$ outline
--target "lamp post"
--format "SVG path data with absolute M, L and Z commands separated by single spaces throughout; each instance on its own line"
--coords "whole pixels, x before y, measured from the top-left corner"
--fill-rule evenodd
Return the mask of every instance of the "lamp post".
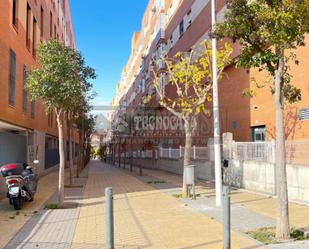
M 214 151 L 215 173 L 215 177 L 216 199 L 216 205 L 221 206 L 222 183 L 221 172 L 221 160 L 220 137 L 220 126 L 219 105 L 218 86 L 217 63 L 217 57 L 216 59 L 217 51 L 217 43 L 216 38 L 212 37 L 212 52 L 213 86 L 213 112 L 214 134 Z M 212 27 L 214 28 L 216 21 L 216 0 L 211 0 L 211 11 Z

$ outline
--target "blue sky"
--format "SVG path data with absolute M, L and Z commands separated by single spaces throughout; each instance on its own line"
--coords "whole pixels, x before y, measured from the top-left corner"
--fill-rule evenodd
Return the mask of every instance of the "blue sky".
M 96 69 L 97 75 L 97 79 L 93 82 L 94 88 L 98 96 L 95 101 L 98 104 L 109 104 L 115 92 L 116 83 L 120 80 L 121 72 L 126 63 L 130 53 L 132 35 L 134 31 L 140 30 L 142 16 L 147 6 L 148 0 L 93 0 L 89 1 L 81 0 L 70 0 L 73 23 L 77 49 L 81 51 L 86 59 L 88 65 Z

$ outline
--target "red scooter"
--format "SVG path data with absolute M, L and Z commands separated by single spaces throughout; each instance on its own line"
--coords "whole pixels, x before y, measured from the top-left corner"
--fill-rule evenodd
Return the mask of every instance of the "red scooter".
M 37 188 L 38 177 L 33 171 L 31 166 L 25 164 L 15 163 L 2 166 L 0 170 L 2 175 L 6 179 L 7 189 L 8 187 L 7 197 L 9 200 L 9 204 L 14 206 L 15 210 L 20 210 L 23 202 L 26 201 L 33 201 Z

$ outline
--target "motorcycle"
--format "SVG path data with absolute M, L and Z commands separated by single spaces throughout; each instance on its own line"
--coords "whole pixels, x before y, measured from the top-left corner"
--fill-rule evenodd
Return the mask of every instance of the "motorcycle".
M 2 166 L 0 170 L 3 177 L 5 178 L 8 189 L 7 196 L 10 205 L 13 205 L 15 210 L 20 210 L 23 202 L 28 201 L 30 202 L 34 200 L 34 196 L 36 192 L 37 188 L 38 178 L 36 174 L 33 171 L 32 167 L 27 164 L 15 163 Z M 35 165 L 39 161 L 34 161 Z

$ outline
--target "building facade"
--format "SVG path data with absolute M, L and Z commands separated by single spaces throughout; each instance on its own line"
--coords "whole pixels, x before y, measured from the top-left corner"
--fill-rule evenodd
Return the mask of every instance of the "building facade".
M 114 109 L 110 114 L 111 123 L 115 123 L 124 115 L 143 105 L 143 101 L 147 96 L 152 95 L 158 100 L 151 78 L 150 64 L 153 59 L 159 58 L 163 51 L 167 52 L 168 56 L 172 56 L 181 51 L 189 51 L 202 41 L 209 38 L 209 31 L 211 27 L 211 2 L 207 0 L 150 0 L 141 23 L 141 31 L 134 33 L 132 39 L 131 54 L 127 63 L 123 70 L 120 82 L 117 86 L 117 92 L 112 102 Z M 267 74 L 253 70 L 237 69 L 230 65 L 225 71 L 225 76 L 219 83 L 219 96 L 221 119 L 221 133 L 231 132 L 236 141 L 261 141 L 270 140 L 275 137 L 275 122 L 274 99 L 268 87 L 260 88 L 255 87 L 251 82 L 253 78 L 262 85 L 267 81 Z M 306 64 L 309 60 L 309 46 L 295 50 L 301 65 L 291 65 L 293 78 L 291 82 L 302 90 L 302 100 L 292 105 L 287 103 L 285 107 L 285 125 L 287 140 L 309 140 L 309 91 L 308 72 Z M 223 20 L 226 7 L 224 0 L 217 0 L 217 21 Z M 162 81 L 168 96 L 173 96 L 173 87 L 167 84 L 166 75 L 162 74 Z M 256 91 L 256 96 L 252 98 L 243 96 L 243 91 L 247 88 Z M 239 44 L 233 44 L 233 58 L 239 53 Z
M 38 168 L 40 173 L 44 173 L 48 169 L 58 164 L 59 160 L 57 149 L 58 144 L 57 139 L 57 132 L 56 119 L 53 114 L 47 115 L 43 106 L 39 101 L 35 102 L 30 101 L 29 94 L 24 87 L 27 69 L 37 66 L 36 51 L 39 44 L 53 38 L 64 43 L 68 46 L 75 47 L 74 35 L 70 11 L 69 0 L 0 0 L 0 7 L 0 88 L 0 165 L 12 162 L 25 162 L 32 163 L 33 159 L 38 159 L 40 163 Z M 75 134 L 74 141 L 77 141 L 77 135 Z

